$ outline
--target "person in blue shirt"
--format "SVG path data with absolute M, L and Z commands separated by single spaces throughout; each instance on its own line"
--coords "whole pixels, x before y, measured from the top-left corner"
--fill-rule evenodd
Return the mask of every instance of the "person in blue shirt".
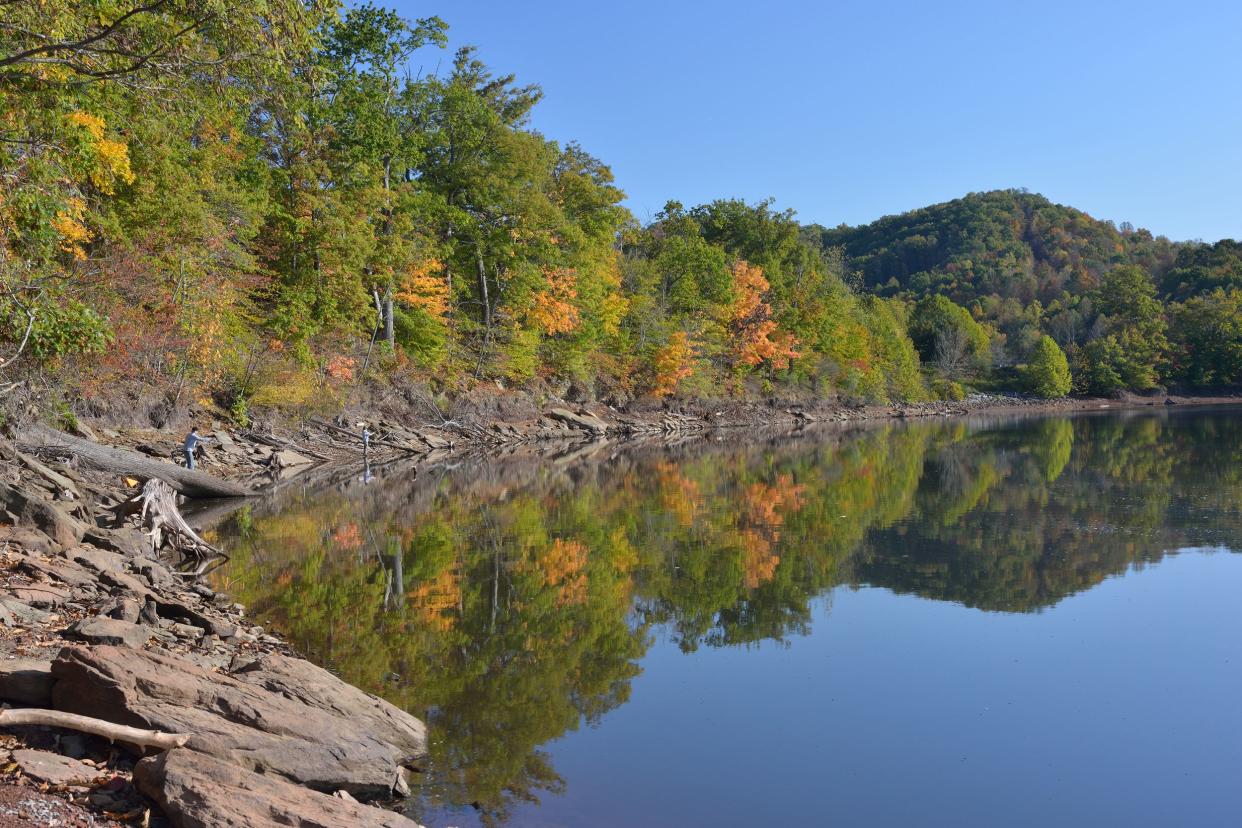
M 200 443 L 204 442 L 204 438 L 199 436 L 197 427 L 193 427 L 185 439 L 183 447 L 188 469 L 195 470 L 195 453 Z

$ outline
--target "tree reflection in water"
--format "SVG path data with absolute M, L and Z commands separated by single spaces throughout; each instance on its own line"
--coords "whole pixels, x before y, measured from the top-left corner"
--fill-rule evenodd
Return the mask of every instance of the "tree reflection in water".
M 540 746 L 623 705 L 656 629 L 689 652 L 805 634 L 812 600 L 839 585 L 872 585 L 992 611 L 1033 612 L 1183 545 L 1238 545 L 1242 499 L 1242 423 L 1227 413 L 1219 413 L 889 424 L 849 434 L 830 432 L 747 442 L 703 440 L 689 446 L 641 446 L 569 460 L 464 461 L 455 471 L 392 474 L 319 491 L 286 493 L 237 516 L 216 535 L 234 555 L 221 584 L 308 655 L 358 685 L 426 718 L 432 735 L 422 806 L 476 806 L 486 823 L 503 822 L 511 805 L 564 785 Z

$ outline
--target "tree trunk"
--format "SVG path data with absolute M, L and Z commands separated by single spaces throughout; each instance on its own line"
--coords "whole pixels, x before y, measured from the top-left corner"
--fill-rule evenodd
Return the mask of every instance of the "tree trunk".
M 252 495 L 253 491 L 239 484 L 219 479 L 204 473 L 187 469 L 170 462 L 161 461 L 130 450 L 105 446 L 40 425 L 27 428 L 20 436 L 19 443 L 24 450 L 52 450 L 77 457 L 83 464 L 104 471 L 146 479 L 158 478 L 165 481 L 181 494 L 189 498 L 242 497 Z
M 384 296 L 383 319 L 384 324 L 385 338 L 391 350 L 395 350 L 394 308 L 392 289 L 390 286 Z
M 483 309 L 483 321 L 486 332 L 490 335 L 492 324 L 491 304 L 489 299 L 486 273 L 482 251 L 480 246 L 476 244 L 476 255 L 477 261 L 478 279 Z

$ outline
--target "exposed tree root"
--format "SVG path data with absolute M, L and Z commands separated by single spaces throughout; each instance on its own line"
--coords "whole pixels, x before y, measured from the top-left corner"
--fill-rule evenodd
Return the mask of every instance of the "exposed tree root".
M 175 490 L 161 478 L 152 478 L 145 483 L 140 493 L 125 504 L 125 511 L 130 514 L 137 511 L 151 541 L 152 554 L 156 554 L 165 544 L 184 555 L 201 559 L 227 557 L 223 552 L 202 539 L 186 521 L 177 508 Z

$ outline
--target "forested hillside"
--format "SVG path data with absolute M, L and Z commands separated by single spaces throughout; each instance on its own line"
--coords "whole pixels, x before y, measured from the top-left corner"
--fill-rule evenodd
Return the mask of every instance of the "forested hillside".
M 549 139 L 528 125 L 541 89 L 487 66 L 476 49 L 461 49 L 434 75 L 410 67 L 440 64 L 448 24 L 435 16 L 411 22 L 370 3 L 348 9 L 331 0 L 40 0 L 0 4 L 0 393 L 86 409 L 154 398 L 165 415 L 192 401 L 215 404 L 243 422 L 256 407 L 327 411 L 340 406 L 360 383 L 416 385 L 449 396 L 481 383 L 584 394 L 620 402 L 642 396 L 730 396 L 782 392 L 857 401 L 914 400 L 1003 385 L 1056 397 L 1075 387 L 1098 393 L 1175 382 L 1209 385 L 1238 382 L 1242 368 L 1238 245 L 1179 245 L 1017 192 L 985 193 L 852 229 L 804 228 L 791 212 L 727 199 L 689 209 L 673 200 L 645 227 L 622 206 L 624 194 L 606 164 L 575 143 Z
M 1215 244 L 1177 243 L 1123 223 L 1120 227 L 1026 191 L 1010 190 L 975 194 L 856 227 L 809 228 L 825 248 L 837 250 L 866 291 L 925 304 L 929 294 L 942 296 L 966 308 L 971 318 L 989 327 L 992 369 L 1037 363 L 1051 351 L 1041 340 L 1049 335 L 1074 364 L 1074 385 L 1081 391 L 1108 393 L 1128 388 L 1142 390 L 1173 382 L 1195 386 L 1228 385 L 1242 381 L 1242 246 L 1228 239 Z M 960 346 L 938 356 L 941 363 L 960 361 Z M 938 360 L 931 346 L 920 349 L 925 359 Z
M 942 292 L 961 304 L 987 296 L 1012 297 L 1026 304 L 1038 299 L 1046 304 L 1067 292 L 1078 294 L 1096 288 L 1104 272 L 1119 264 L 1137 264 L 1159 276 L 1168 270 L 1178 251 L 1174 243 L 1145 231 L 1097 220 L 1078 210 L 1053 203 L 1039 195 L 1013 189 L 976 194 L 883 219 L 858 228 L 844 227 L 820 231 L 825 247 L 843 247 L 868 288 L 885 294 Z

